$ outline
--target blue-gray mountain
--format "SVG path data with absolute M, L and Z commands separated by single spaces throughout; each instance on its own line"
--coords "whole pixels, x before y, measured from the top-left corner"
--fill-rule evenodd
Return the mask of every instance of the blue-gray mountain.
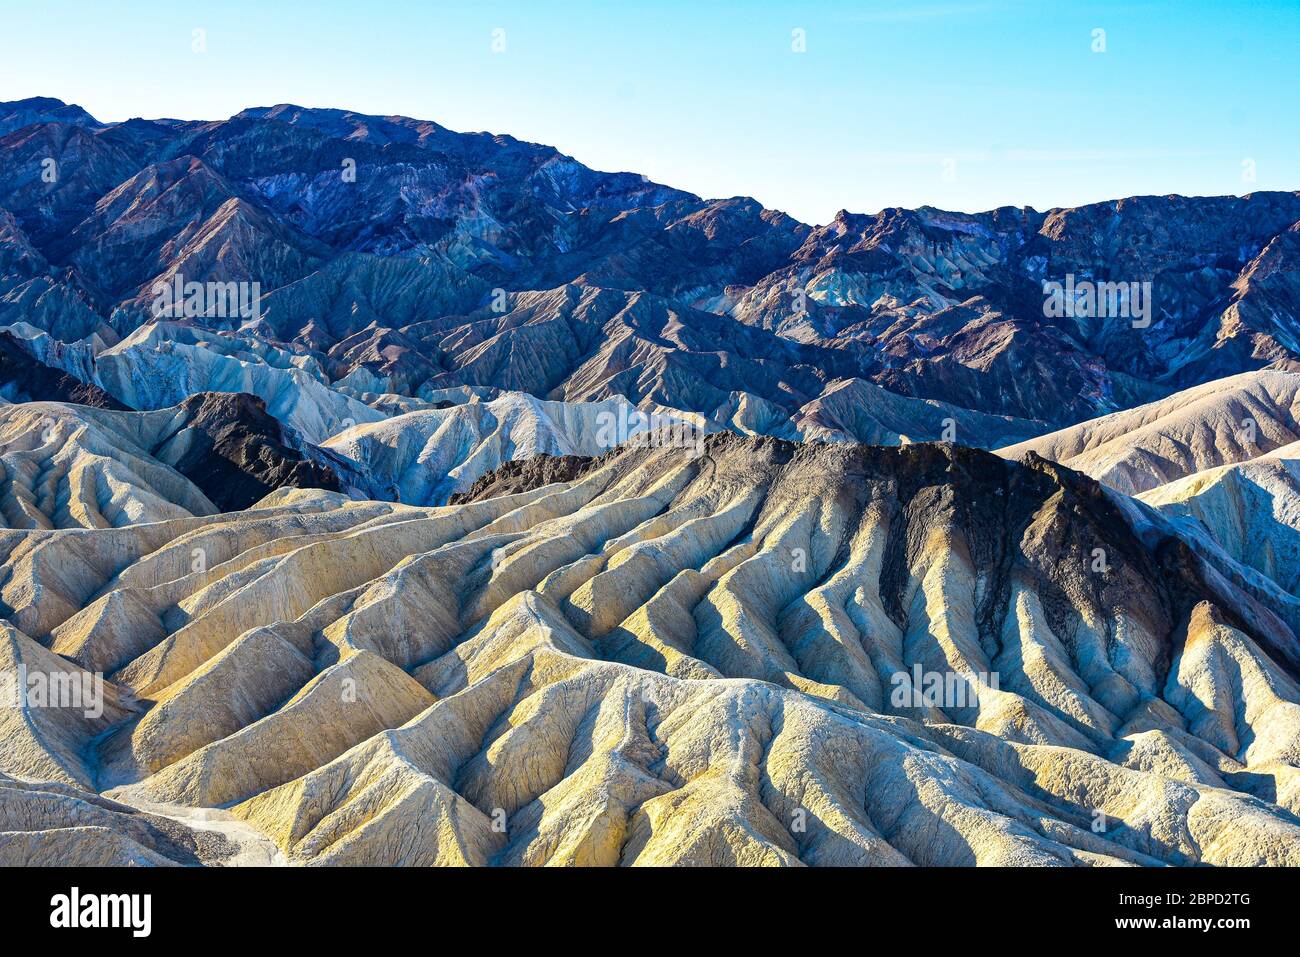
M 758 400 L 769 415 L 794 416 L 841 380 L 863 379 L 897 393 L 1024 421 L 1024 435 L 1154 400 L 1191 385 L 1258 368 L 1300 369 L 1300 193 L 1259 193 L 1239 198 L 1140 197 L 1051 212 L 1008 208 L 977 214 L 891 209 L 872 215 L 841 213 L 829 224 L 811 227 L 744 197 L 708 201 L 630 173 L 598 173 L 551 148 L 487 133 L 456 133 L 433 122 L 285 105 L 247 110 L 225 121 L 98 121 L 80 108 L 42 98 L 0 104 L 0 326 L 23 322 L 67 343 L 95 335 L 110 345 L 150 319 L 159 282 L 257 282 L 261 298 L 254 315 L 188 317 L 187 322 L 244 333 L 308 358 L 334 382 L 350 375 L 372 392 L 412 395 L 468 386 L 523 391 L 548 399 L 591 400 L 617 395 L 715 417 Z M 1045 318 L 1043 281 L 1152 283 L 1150 324 L 1112 317 Z

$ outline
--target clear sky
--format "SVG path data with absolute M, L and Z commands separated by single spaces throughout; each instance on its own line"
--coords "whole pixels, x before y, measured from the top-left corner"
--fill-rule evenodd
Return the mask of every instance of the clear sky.
M 1300 1 L 1067 2 L 1060 0 L 872 0 L 811 2 L 634 0 L 471 3 L 405 0 L 215 0 L 6 2 L 0 12 L 0 100 L 43 94 L 80 104 L 104 121 L 146 116 L 222 119 L 244 107 L 285 102 L 432 119 L 454 129 L 501 132 L 552 145 L 601 170 L 631 170 L 711 198 L 745 194 L 811 223 L 827 222 L 839 208 L 868 213 L 887 206 L 931 205 L 964 210 L 1028 204 L 1042 209 L 1141 193 L 1221 194 L 1300 187 Z M 206 52 L 194 52 L 194 30 L 204 30 Z

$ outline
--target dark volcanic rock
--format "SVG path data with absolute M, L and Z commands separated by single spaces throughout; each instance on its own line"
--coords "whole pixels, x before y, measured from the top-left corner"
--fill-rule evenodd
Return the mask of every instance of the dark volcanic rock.
M 601 459 L 583 456 L 553 456 L 541 454 L 527 459 L 510 460 L 497 469 L 483 475 L 466 491 L 452 494 L 448 501 L 449 505 L 461 504 L 494 497 L 524 492 L 558 482 L 569 482 L 579 478 Z
M 84 383 L 73 377 L 43 364 L 27 352 L 19 339 L 7 331 L 0 329 L 0 396 L 11 402 L 46 401 L 68 402 L 111 410 L 126 410 L 125 406 L 112 396 L 95 385 Z
M 338 492 L 341 484 L 331 468 L 306 458 L 303 452 L 289 444 L 281 424 L 267 412 L 264 401 L 249 394 L 201 393 L 188 398 L 180 407 L 182 425 L 158 450 L 175 469 L 191 479 L 222 512 L 246 508 L 277 488 L 317 488 Z

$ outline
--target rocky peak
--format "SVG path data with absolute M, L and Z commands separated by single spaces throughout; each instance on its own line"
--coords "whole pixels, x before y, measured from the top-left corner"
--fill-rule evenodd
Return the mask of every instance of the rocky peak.
M 189 397 L 178 407 L 170 430 L 163 434 L 151 452 L 190 479 L 222 511 L 246 508 L 277 488 L 315 488 L 336 491 L 341 487 L 331 467 L 307 458 L 297 437 L 290 437 L 276 419 L 268 413 L 265 402 L 256 396 L 240 393 L 200 393 Z

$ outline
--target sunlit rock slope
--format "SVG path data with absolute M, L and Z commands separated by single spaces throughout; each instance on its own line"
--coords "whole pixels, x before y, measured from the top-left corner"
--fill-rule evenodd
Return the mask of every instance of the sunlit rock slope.
M 1300 372 L 1257 371 L 1224 378 L 1185 390 L 1168 398 L 1089 421 L 1000 450 L 999 454 L 1013 459 L 1029 451 L 1079 470 L 1126 494 L 1136 494 L 1205 469 L 1240 462 L 1300 440 Z
M 326 491 L 279 491 L 246 512 L 179 518 L 126 528 L 4 533 L 2 587 L 10 659 L 105 674 L 108 705 L 99 717 L 18 709 L 5 728 L 0 770 L 13 777 L 54 780 L 144 808 L 222 808 L 296 864 L 1300 864 L 1300 648 L 1286 623 L 1188 547 L 1145 505 L 1121 502 L 1089 479 L 1031 456 L 1023 465 L 962 447 L 924 444 L 890 448 L 788 442 L 710 435 L 701 454 L 675 448 L 621 449 L 594 460 L 570 459 L 550 485 L 545 469 L 512 466 L 455 507 L 427 508 L 350 500 Z

